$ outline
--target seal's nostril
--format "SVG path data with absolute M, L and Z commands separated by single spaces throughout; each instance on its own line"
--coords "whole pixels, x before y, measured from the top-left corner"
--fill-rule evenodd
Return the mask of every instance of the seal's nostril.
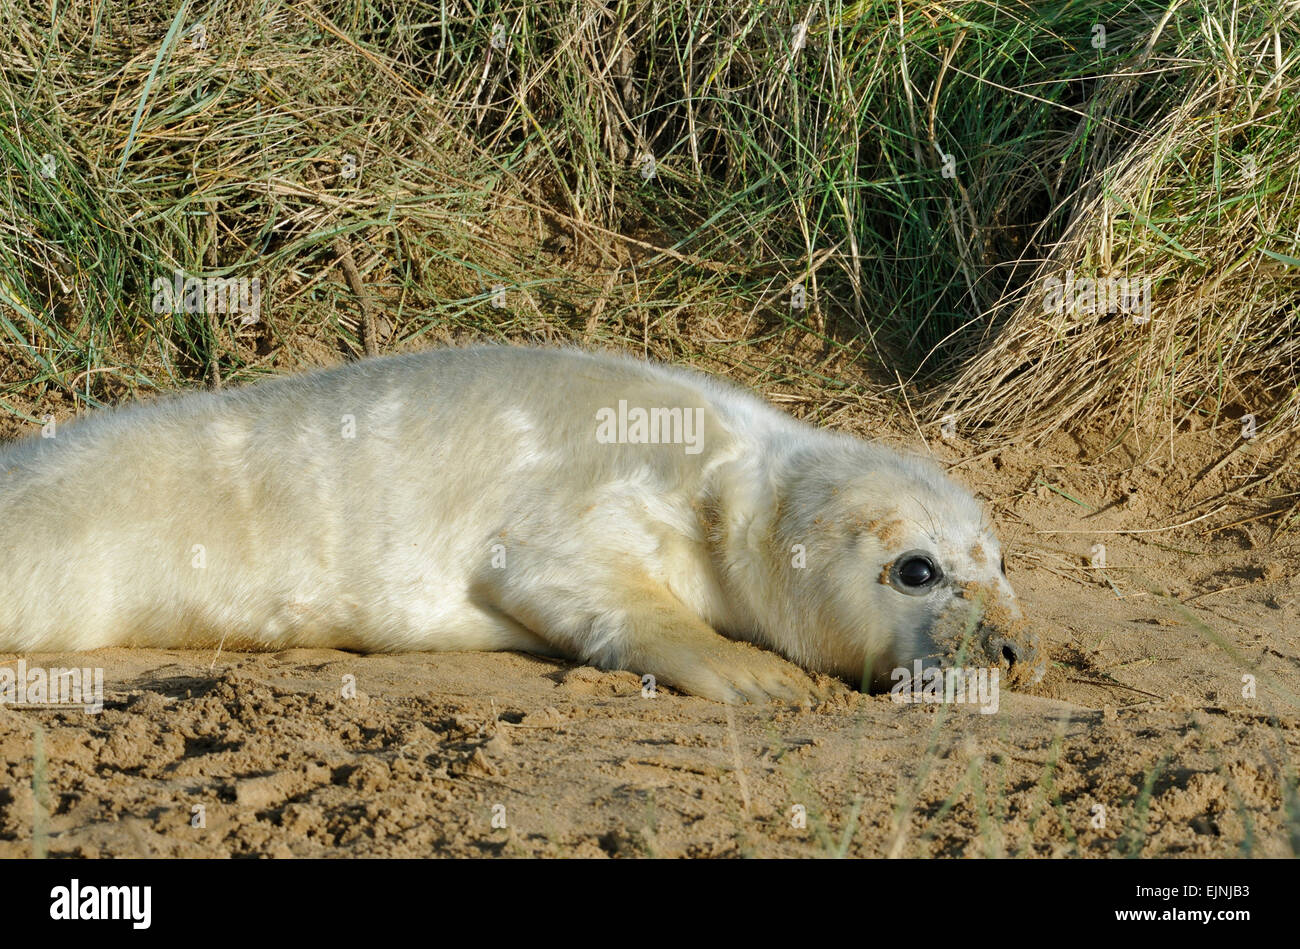
M 1020 657 L 1017 649 L 1011 643 L 1005 643 L 1001 650 L 1003 658 L 1007 660 L 1008 664 L 1013 665 L 1018 661 Z

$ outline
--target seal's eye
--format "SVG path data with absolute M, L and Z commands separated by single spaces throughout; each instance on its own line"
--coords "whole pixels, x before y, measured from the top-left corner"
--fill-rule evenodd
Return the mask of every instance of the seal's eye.
M 942 577 L 942 572 L 930 555 L 920 551 L 913 551 L 904 554 L 895 561 L 890 577 L 891 584 L 902 592 L 914 595 L 923 595 L 928 593 Z

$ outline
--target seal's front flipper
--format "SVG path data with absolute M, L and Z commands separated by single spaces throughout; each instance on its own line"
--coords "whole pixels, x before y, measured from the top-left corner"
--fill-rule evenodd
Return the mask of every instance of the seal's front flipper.
M 624 625 L 617 650 L 597 664 L 653 675 L 658 682 L 719 702 L 735 704 L 747 702 L 763 703 L 775 700 L 797 704 L 811 704 L 822 695 L 804 671 L 773 653 L 722 636 L 680 604 L 668 591 L 643 590 L 631 607 L 624 610 Z
M 556 575 L 556 571 L 522 567 L 511 573 L 487 573 L 477 590 L 478 596 L 549 644 L 556 653 L 606 669 L 621 669 L 654 676 L 656 682 L 720 702 L 732 703 L 781 701 L 807 705 L 823 696 L 807 674 L 776 654 L 722 636 L 680 602 L 668 589 L 633 570 L 608 570 L 598 576 Z

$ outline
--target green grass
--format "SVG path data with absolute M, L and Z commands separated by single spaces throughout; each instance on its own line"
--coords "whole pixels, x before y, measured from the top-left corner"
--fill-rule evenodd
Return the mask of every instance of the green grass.
M 1097 248 L 1161 276 L 1161 294 L 1185 277 L 1251 270 L 1251 298 L 1238 301 L 1254 327 L 1231 353 L 1185 332 L 1166 347 L 1166 373 L 1142 376 L 1157 387 L 1184 361 L 1213 365 L 1187 404 L 1220 408 L 1241 372 L 1240 346 L 1264 346 L 1294 329 L 1292 312 L 1277 313 L 1281 288 L 1292 298 L 1295 218 L 1294 20 L 1266 5 L 1184 4 L 1121 2 L 665 4 L 566 0 L 479 2 L 471 8 L 424 2 L 282 2 L 40 4 L 3 2 L 13 35 L 0 76 L 0 197 L 9 226 L 0 231 L 0 338 L 7 370 L 0 396 L 50 386 L 92 405 L 141 387 L 255 375 L 297 357 L 307 337 L 333 353 L 360 351 L 356 305 L 333 264 L 332 238 L 345 232 L 390 323 L 385 349 L 472 336 L 619 344 L 689 361 L 704 353 L 816 387 L 906 378 L 974 427 L 1037 423 L 1069 401 L 1074 358 L 1046 372 L 1062 384 L 1028 392 L 1014 379 L 1036 355 L 989 349 L 998 326 L 1033 324 L 1018 304 L 1043 272 L 1097 269 Z M 259 276 L 264 287 L 263 320 L 253 329 L 198 314 L 153 314 L 150 284 L 177 268 L 198 276 Z M 1255 354 L 1274 402 L 1292 406 L 1292 363 Z M 1088 231 L 1098 194 L 1114 194 L 1104 232 Z M 1106 391 L 1087 403 L 1122 415 L 1134 399 Z M 1179 377 L 1147 409 L 1187 396 L 1189 382 Z M 976 405 L 942 387 L 957 379 L 989 401 Z M 1070 354 L 1059 332 L 1028 349 Z M 1246 253 L 1241 222 L 1254 220 L 1259 253 Z M 489 305 L 492 286 L 510 289 L 506 310 Z M 808 308 L 791 308 L 791 288 L 803 281 Z M 1249 188 L 1236 187 L 1245 159 L 1256 162 Z M 775 365 L 760 354 L 795 352 L 817 350 Z

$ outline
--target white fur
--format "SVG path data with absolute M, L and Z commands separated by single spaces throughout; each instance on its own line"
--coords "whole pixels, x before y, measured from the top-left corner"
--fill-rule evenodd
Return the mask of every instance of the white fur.
M 616 666 L 628 664 L 630 629 L 644 610 L 635 589 L 666 610 L 678 606 L 727 636 L 769 647 L 806 667 L 853 677 L 936 651 L 931 627 L 956 599 L 956 583 L 974 583 L 1014 609 L 1014 596 L 998 568 L 999 550 L 978 503 L 931 464 L 798 422 L 749 394 L 701 374 L 621 357 L 571 351 L 485 346 L 384 358 L 219 393 L 188 394 L 102 413 L 0 448 L 0 650 L 24 652 L 122 645 L 278 649 L 297 645 L 370 650 L 523 649 Z M 703 408 L 703 450 L 689 455 L 681 445 L 603 444 L 596 441 L 596 411 L 624 399 L 632 406 Z M 924 600 L 903 595 L 880 580 L 889 559 L 914 547 L 934 550 L 943 560 L 949 591 Z M 807 548 L 807 567 L 791 566 L 793 544 Z M 355 438 L 344 437 L 347 416 L 355 418 Z

